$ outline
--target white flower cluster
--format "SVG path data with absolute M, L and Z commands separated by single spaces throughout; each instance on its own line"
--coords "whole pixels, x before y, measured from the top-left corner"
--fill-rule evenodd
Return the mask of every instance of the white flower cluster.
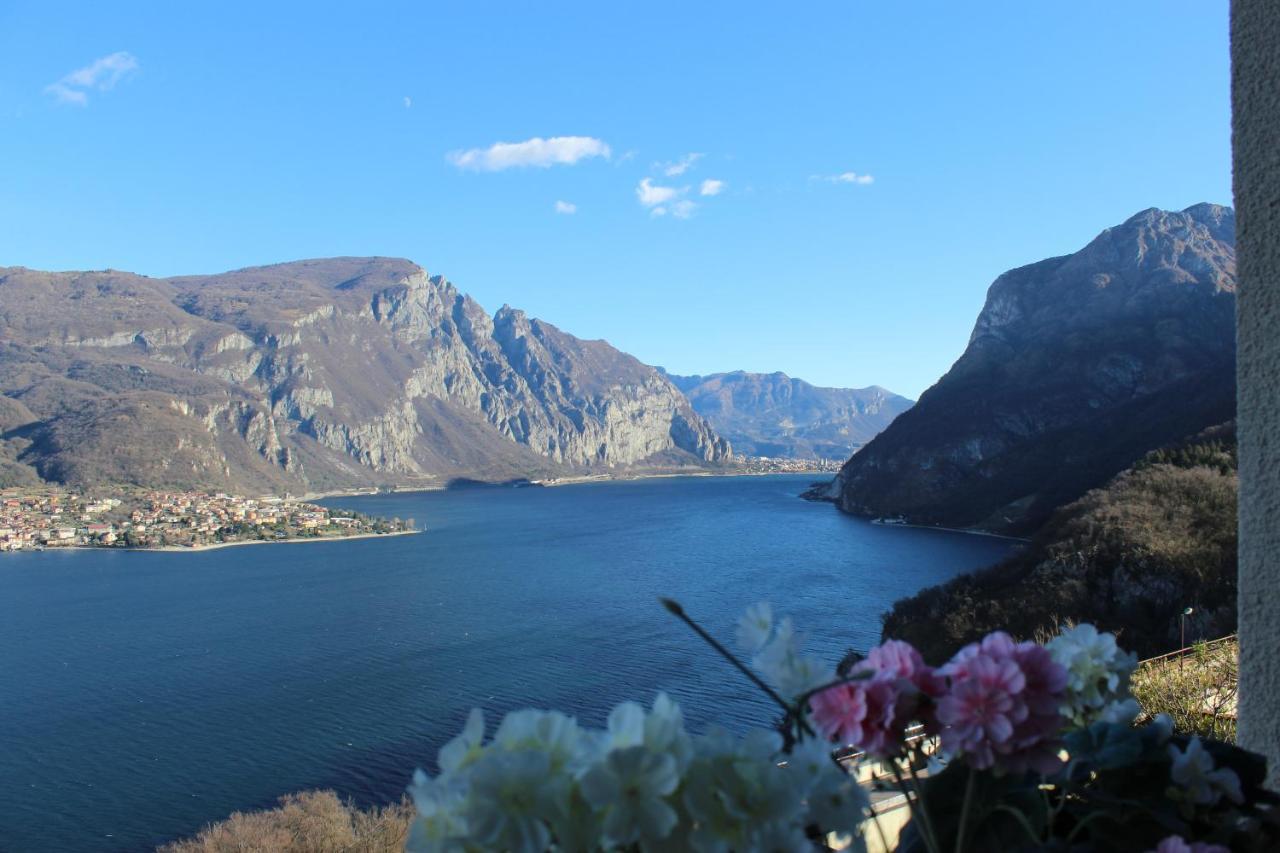
M 1122 723 L 1131 723 L 1141 710 L 1129 693 L 1129 678 L 1137 666 L 1137 656 L 1119 649 L 1114 634 L 1100 632 L 1091 624 L 1081 624 L 1065 630 L 1046 645 L 1054 660 L 1067 670 L 1066 704 L 1061 709 L 1063 715 L 1073 726 L 1084 727 L 1099 721 Z
M 432 779 L 419 769 L 409 790 L 419 811 L 405 849 L 412 851 L 566 851 L 637 848 L 646 851 L 812 851 L 807 828 L 854 836 L 856 843 L 869 806 L 864 790 L 832 761 L 828 746 L 811 739 L 784 756 L 779 735 L 759 730 L 739 739 L 719 729 L 695 739 L 685 731 L 680 707 L 661 693 L 649 711 L 634 703 L 622 703 L 609 716 L 607 730 L 586 730 L 573 719 L 557 712 L 522 710 L 507 715 L 487 744 L 483 712 L 473 711 L 462 733 L 439 750 L 439 775 Z
M 807 691 L 832 681 L 835 677 L 834 669 L 820 660 L 800 653 L 801 637 L 795 633 L 790 617 L 785 617 L 775 624 L 771 607 L 766 601 L 750 607 L 738 621 L 736 638 L 740 647 L 753 656 L 752 664 L 787 699 L 794 699 Z
M 1215 804 L 1224 796 L 1234 803 L 1240 804 L 1244 801 L 1240 779 L 1234 771 L 1228 768 L 1216 768 L 1212 755 L 1203 746 L 1199 737 L 1192 737 L 1183 751 L 1171 743 L 1167 748 L 1171 761 L 1170 778 L 1181 790 L 1186 800 L 1196 805 L 1210 806 Z

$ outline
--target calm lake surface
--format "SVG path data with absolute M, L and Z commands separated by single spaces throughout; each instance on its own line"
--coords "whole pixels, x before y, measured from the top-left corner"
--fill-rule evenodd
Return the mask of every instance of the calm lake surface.
M 879 614 L 900 596 L 1000 559 L 1012 547 L 1007 541 L 955 533 L 876 526 L 797 498 L 814 476 L 662 479 L 549 488 L 483 489 L 327 501 L 371 513 L 417 519 L 421 535 L 330 543 L 238 547 L 192 554 L 97 551 L 0 555 L 0 851 L 146 850 L 240 810 L 268 806 L 283 793 L 324 786 L 364 803 L 398 798 L 415 766 L 433 766 L 436 748 L 458 731 L 472 705 L 486 708 L 491 729 L 503 711 L 522 706 L 558 707 L 598 726 L 614 703 L 666 690 L 683 705 L 691 730 L 701 730 L 714 718 L 737 728 L 769 724 L 773 714 L 745 682 L 657 604 L 658 595 L 672 596 L 713 632 L 731 642 L 735 618 L 751 603 L 765 598 L 796 620 L 810 650 L 836 660 L 850 647 L 864 649 L 878 641 Z

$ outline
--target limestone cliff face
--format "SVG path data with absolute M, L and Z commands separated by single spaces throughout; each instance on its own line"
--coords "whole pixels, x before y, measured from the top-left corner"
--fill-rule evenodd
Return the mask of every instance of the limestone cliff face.
M 1179 213 L 1149 209 L 1104 232 L 1077 253 L 1012 270 L 994 281 L 963 356 L 920 401 L 853 457 L 823 494 L 848 512 L 877 516 L 905 516 L 912 521 L 1013 531 L 1031 530 L 1057 507 L 1102 484 L 1151 449 L 1232 418 L 1234 410 L 1235 217 L 1230 208 L 1202 203 Z
M 122 273 L 44 273 L 17 268 L 0 270 L 0 393 L 33 412 L 31 421 L 3 434 L 8 454 L 50 479 L 89 482 L 111 480 L 248 488 L 319 490 L 365 485 L 427 485 L 454 477 L 500 479 L 584 470 L 719 464 L 732 453 L 663 375 L 601 341 L 583 341 L 506 306 L 492 318 L 450 283 L 406 261 L 380 258 L 338 258 L 247 269 L 221 275 L 158 280 Z M 114 440 L 121 449 L 85 458 L 82 448 L 100 448 Z

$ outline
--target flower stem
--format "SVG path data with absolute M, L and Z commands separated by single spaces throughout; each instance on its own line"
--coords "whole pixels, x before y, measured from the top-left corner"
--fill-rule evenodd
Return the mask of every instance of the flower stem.
M 918 795 L 919 788 L 915 787 L 916 795 L 913 799 L 912 787 L 907 784 L 899 766 L 896 758 L 891 758 L 890 765 L 895 779 L 906 800 L 914 821 L 918 823 L 920 835 L 930 853 L 942 853 L 923 813 L 923 803 Z
M 718 641 L 687 615 L 679 603 L 669 598 L 659 598 L 660 601 L 667 610 L 687 624 L 692 630 L 741 672 L 784 710 L 789 718 L 795 713 L 794 708 Z M 806 725 L 801 718 L 800 723 L 807 729 Z
M 1020 810 L 1004 804 L 995 806 L 995 811 L 1003 811 L 1008 813 L 1014 817 L 1027 834 L 1031 842 L 1036 845 L 1041 844 L 1042 840 L 1032 826 L 1027 818 Z
M 844 676 L 825 683 L 809 690 L 803 693 L 797 700 L 797 704 L 802 707 L 806 704 L 811 697 L 834 687 L 870 679 L 874 672 L 869 671 L 863 671 L 848 676 Z
M 975 786 L 976 770 L 970 765 L 964 793 L 956 842 L 955 853 L 963 853 L 966 844 L 968 823 Z
M 881 848 L 887 853 L 891 849 L 888 843 L 886 835 L 873 805 L 868 807 L 869 809 L 872 821 L 878 834 L 881 844 Z
M 923 817 L 925 827 L 928 831 L 929 836 L 933 841 L 934 849 L 941 853 L 941 847 L 924 795 L 923 788 L 916 770 L 915 750 L 913 747 L 908 753 L 908 767 L 920 806 L 920 811 Z

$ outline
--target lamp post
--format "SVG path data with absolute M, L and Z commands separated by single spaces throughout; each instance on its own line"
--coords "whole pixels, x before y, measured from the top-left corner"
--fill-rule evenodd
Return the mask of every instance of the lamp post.
M 1182 612 L 1180 617 L 1181 631 L 1180 655 L 1179 660 L 1180 664 L 1179 668 L 1181 673 L 1183 669 L 1183 665 L 1185 658 L 1186 641 L 1185 640 L 1185 628 L 1186 618 L 1194 613 L 1193 607 L 1188 606 Z

